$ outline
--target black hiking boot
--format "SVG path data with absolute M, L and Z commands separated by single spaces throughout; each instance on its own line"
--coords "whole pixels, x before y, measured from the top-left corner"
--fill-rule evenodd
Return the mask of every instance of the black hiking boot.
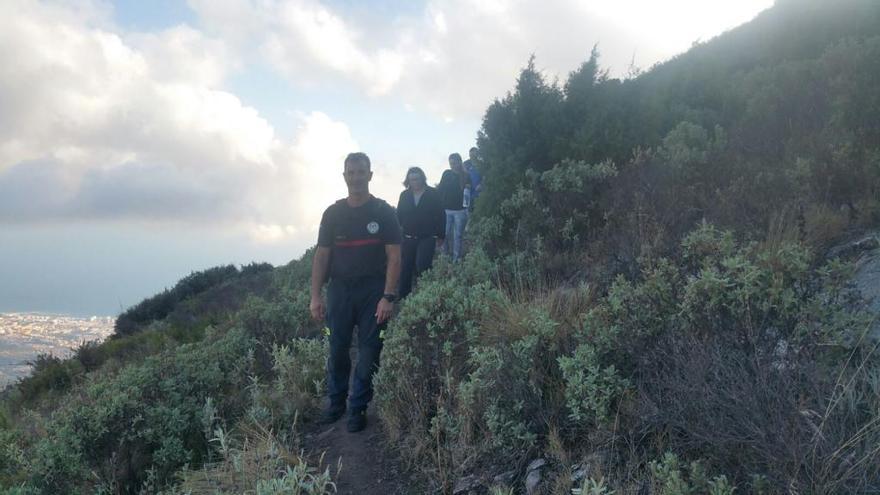
M 332 404 L 323 411 L 319 420 L 320 424 L 330 424 L 334 423 L 340 419 L 344 414 L 346 410 L 345 404 L 341 404 L 337 405 Z
M 352 411 L 348 419 L 347 426 L 347 431 L 351 433 L 361 432 L 366 426 L 367 422 L 366 411 L 364 408 L 364 410 Z

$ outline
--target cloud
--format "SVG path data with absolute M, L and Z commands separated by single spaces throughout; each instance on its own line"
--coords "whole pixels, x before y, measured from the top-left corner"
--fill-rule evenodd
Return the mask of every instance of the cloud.
M 251 49 L 256 47 L 268 63 L 295 84 L 316 84 L 343 79 L 358 84 L 368 96 L 395 96 L 405 104 L 449 119 L 459 116 L 479 116 L 491 102 L 511 88 L 518 72 L 534 52 L 541 66 L 551 76 L 564 76 L 587 58 L 593 46 L 599 42 L 607 63 L 623 72 L 633 58 L 651 63 L 662 57 L 642 35 L 618 26 L 609 26 L 603 19 L 575 0 L 550 0 L 540 3 L 517 0 L 472 1 L 468 0 L 431 0 L 417 15 L 406 14 L 390 20 L 347 16 L 345 11 L 335 10 L 315 0 L 225 0 L 219 7 L 206 0 L 191 0 L 190 4 L 208 29 Z M 240 26 L 233 13 L 249 12 L 247 27 Z
M 206 184 L 205 177 L 195 177 L 190 171 L 167 165 L 151 165 L 140 163 L 128 163 L 110 168 L 90 168 L 77 175 L 71 174 L 67 164 L 57 160 L 20 163 L 0 175 L 0 223 L 24 223 L 71 220 L 113 220 L 117 219 L 158 221 L 171 219 L 208 220 L 235 214 L 234 206 L 223 189 L 228 185 Z
M 395 50 L 381 48 L 370 52 L 362 48 L 362 39 L 367 35 L 351 27 L 327 8 L 315 2 L 302 1 L 284 3 L 277 6 L 276 28 L 269 33 L 263 44 L 263 50 L 275 66 L 291 77 L 309 80 L 309 71 L 316 68 L 345 75 L 364 84 L 370 94 L 386 94 L 400 78 L 402 58 Z
M 73 167 L 62 159 L 47 159 L 20 163 L 0 173 L 0 223 L 36 223 L 62 221 L 109 220 L 238 225 L 252 234 L 255 240 L 269 242 L 297 235 L 313 235 L 318 219 L 331 198 L 344 198 L 345 190 L 341 175 L 341 164 L 345 155 L 358 147 L 346 126 L 319 112 L 302 116 L 296 139 L 288 144 L 279 144 L 269 151 L 269 167 L 254 165 L 249 168 L 237 169 L 206 164 L 201 167 L 181 167 L 171 163 L 125 162 L 107 166 Z
M 257 239 L 270 240 L 312 229 L 320 217 L 314 204 L 326 203 L 326 193 L 344 194 L 322 185 L 330 176 L 342 186 L 336 173 L 345 154 L 358 147 L 347 126 L 318 111 L 300 115 L 298 133 L 289 140 L 277 136 L 272 125 L 233 94 L 222 89 L 223 79 L 241 63 L 222 41 L 183 25 L 155 33 L 118 34 L 107 21 L 105 13 L 97 9 L 90 14 L 75 13 L 63 5 L 12 0 L 0 6 L 0 119 L 0 223 L 62 220 L 135 220 L 232 224 L 254 233 Z
M 539 67 L 551 78 L 563 79 L 589 57 L 592 47 L 598 44 L 604 65 L 615 75 L 626 74 L 632 62 L 644 69 L 688 48 L 695 40 L 706 39 L 753 17 L 760 9 L 770 7 L 774 0 L 745 0 L 741 2 L 693 0 L 674 0 L 662 3 L 639 0 L 550 0 L 539 2 L 520 0 L 430 0 L 415 14 L 407 12 L 390 19 L 367 15 L 351 5 L 331 7 L 317 0 L 226 0 L 222 1 L 190 0 L 190 4 L 207 28 L 260 53 L 269 64 L 295 84 L 312 85 L 343 80 L 358 84 L 367 96 L 393 96 L 405 104 L 447 118 L 480 116 L 491 101 L 510 90 L 518 73 L 532 54 L 536 54 Z
M 241 63 L 229 49 L 224 41 L 207 38 L 200 32 L 189 26 L 179 25 L 157 33 L 137 33 L 126 36 L 125 41 L 133 46 L 144 59 L 149 70 L 151 78 L 158 81 L 215 86 L 220 84 L 231 70 L 240 67 Z
M 401 77 L 402 57 L 394 47 L 376 47 L 370 40 L 372 33 L 347 21 L 328 7 L 315 0 L 225 0 L 218 2 L 211 0 L 190 0 L 190 6 L 197 12 L 208 29 L 229 40 L 243 50 L 259 52 L 275 69 L 299 85 L 314 86 L 339 76 L 360 83 L 370 95 L 386 94 Z
M 706 41 L 728 29 L 749 21 L 760 11 L 769 8 L 774 4 L 774 0 L 667 0 L 663 2 L 656 2 L 640 0 L 608 0 L 593 2 L 585 2 L 584 7 L 604 22 L 617 26 L 626 26 L 634 32 L 652 33 L 652 42 L 663 52 L 671 55 L 686 50 L 695 41 Z
M 345 194 L 339 171 L 344 155 L 360 147 L 346 124 L 318 110 L 296 114 L 299 127 L 291 136 L 279 136 L 272 124 L 223 86 L 230 75 L 253 66 L 255 54 L 296 85 L 354 84 L 373 98 L 397 99 L 409 112 L 428 111 L 448 122 L 462 116 L 475 120 L 491 101 L 512 87 L 517 73 L 533 52 L 547 73 L 563 76 L 586 59 L 593 45 L 598 42 L 606 65 L 625 66 L 635 52 L 636 62 L 660 59 L 651 42 L 646 28 L 645 16 L 660 16 L 656 8 L 611 8 L 609 2 L 494 0 L 490 1 L 430 0 L 389 20 L 385 14 L 370 15 L 366 6 L 331 7 L 316 0 L 190 0 L 199 20 L 198 29 L 184 24 L 149 33 L 127 33 L 115 26 L 107 4 L 83 0 L 64 2 L 10 0 L 0 3 L 0 212 L 0 222 L 37 222 L 51 220 L 125 220 L 211 223 L 236 226 L 267 242 L 312 231 L 328 201 Z M 382 197 L 394 198 L 399 188 L 400 167 L 375 162 L 373 189 Z M 663 18 L 671 22 L 682 9 L 694 8 L 693 0 L 677 0 Z M 747 15 L 743 9 L 728 14 Z

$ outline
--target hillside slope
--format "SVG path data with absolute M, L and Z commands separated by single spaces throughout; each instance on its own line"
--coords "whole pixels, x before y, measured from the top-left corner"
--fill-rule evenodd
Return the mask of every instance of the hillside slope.
M 880 222 L 880 3 L 864 0 L 785 0 L 748 23 L 627 81 L 608 79 L 596 52 L 560 86 L 544 81 L 533 60 L 521 73 L 514 90 L 487 109 L 478 140 L 486 188 L 470 228 L 472 248 L 462 265 L 440 258 L 388 327 L 374 406 L 389 445 L 430 490 L 449 494 L 457 486 L 496 493 L 524 493 L 527 485 L 552 494 L 593 493 L 868 493 L 880 490 L 880 368 L 875 343 L 865 338 L 872 315 L 862 312 L 850 257 L 826 254 L 830 246 Z M 300 459 L 302 425 L 311 423 L 320 406 L 326 349 L 320 326 L 307 318 L 311 252 L 283 267 L 248 270 L 225 267 L 193 276 L 127 312 L 116 338 L 80 349 L 71 360 L 46 363 L 4 396 L 0 424 L 0 493 L 243 493 L 330 493 L 333 470 Z

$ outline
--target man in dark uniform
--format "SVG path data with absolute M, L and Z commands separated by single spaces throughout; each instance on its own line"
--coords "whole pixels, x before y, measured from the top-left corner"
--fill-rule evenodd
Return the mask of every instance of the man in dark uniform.
M 399 279 L 401 234 L 394 211 L 386 202 L 372 196 L 368 188 L 372 175 L 369 158 L 363 153 L 350 153 L 345 160 L 343 176 L 348 189 L 348 196 L 327 208 L 322 217 L 312 270 L 310 311 L 313 318 L 321 322 L 325 319 L 330 332 L 330 350 L 327 368 L 329 405 L 321 419 L 327 423 L 335 422 L 345 413 L 347 397 L 349 410 L 348 432 L 361 431 L 366 425 L 366 408 L 373 395 L 372 378 L 378 367 L 382 343 L 380 335 L 392 313 Z M 351 362 L 349 354 L 354 326 L 358 326 L 358 357 L 349 393 Z M 327 304 L 325 308 L 321 292 L 329 274 L 330 281 L 327 290 Z

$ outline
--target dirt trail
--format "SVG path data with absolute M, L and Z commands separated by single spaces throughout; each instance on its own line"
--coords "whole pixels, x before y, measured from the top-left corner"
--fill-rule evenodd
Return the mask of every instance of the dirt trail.
M 337 493 L 341 495 L 386 495 L 423 493 L 412 485 L 399 467 L 399 460 L 396 455 L 388 450 L 381 428 L 375 415 L 369 410 L 366 430 L 356 433 L 347 433 L 346 428 L 347 415 L 332 425 L 324 425 L 305 435 L 305 444 L 314 464 L 323 455 L 323 466 L 329 466 L 331 474 L 337 486 Z

